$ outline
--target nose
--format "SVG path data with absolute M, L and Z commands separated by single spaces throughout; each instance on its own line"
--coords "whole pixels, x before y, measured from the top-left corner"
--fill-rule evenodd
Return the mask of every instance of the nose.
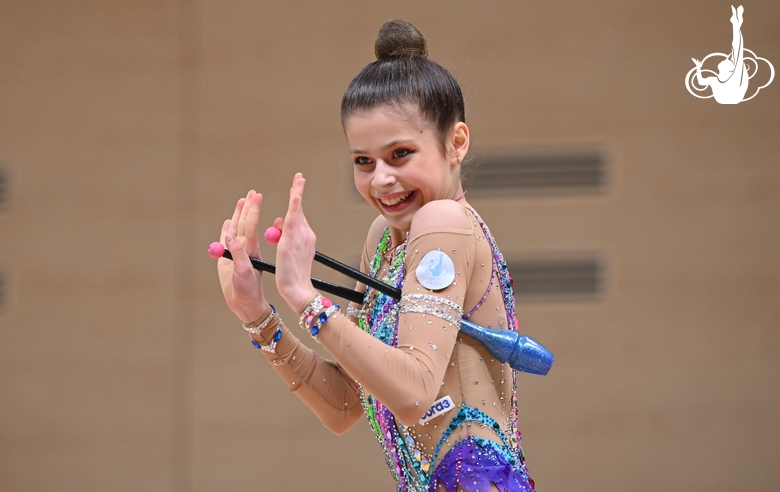
M 396 183 L 395 168 L 382 160 L 378 160 L 375 166 L 372 182 L 372 187 L 379 189 L 385 189 L 392 186 Z

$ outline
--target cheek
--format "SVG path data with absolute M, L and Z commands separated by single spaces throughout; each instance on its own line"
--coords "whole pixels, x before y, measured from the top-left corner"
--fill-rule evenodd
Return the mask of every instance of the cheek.
M 356 168 L 353 174 L 355 186 L 357 190 L 364 198 L 368 199 L 369 192 L 370 188 L 370 177 L 365 173 L 358 171 Z

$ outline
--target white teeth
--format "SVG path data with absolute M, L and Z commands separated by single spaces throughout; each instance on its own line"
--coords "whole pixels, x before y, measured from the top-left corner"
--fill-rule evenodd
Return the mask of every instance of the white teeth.
M 388 206 L 392 206 L 397 204 L 405 200 L 410 196 L 411 196 L 413 192 L 409 192 L 403 195 L 399 195 L 393 198 L 387 199 L 381 199 L 380 202 L 385 205 Z

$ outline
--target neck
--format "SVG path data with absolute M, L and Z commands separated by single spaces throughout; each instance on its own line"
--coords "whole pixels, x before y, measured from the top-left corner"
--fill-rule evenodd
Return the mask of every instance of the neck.
M 391 227 L 391 232 L 392 244 L 394 248 L 401 244 L 405 240 L 407 235 L 409 231 L 405 230 L 398 229 Z M 463 190 L 461 186 L 459 185 L 456 191 L 451 199 L 459 203 L 464 206 L 469 207 L 469 205 L 465 198 L 467 190 Z
M 403 230 L 390 227 L 390 230 L 392 242 L 392 248 L 395 248 L 404 242 L 408 233 L 408 231 Z

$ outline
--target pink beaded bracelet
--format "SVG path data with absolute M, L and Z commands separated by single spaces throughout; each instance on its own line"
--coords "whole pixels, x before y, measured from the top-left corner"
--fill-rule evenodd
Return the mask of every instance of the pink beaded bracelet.
M 299 319 L 299 324 L 301 328 L 310 333 L 311 336 L 316 339 L 319 332 L 323 324 L 336 312 L 340 310 L 340 306 L 333 303 L 330 299 L 318 294 L 315 298 L 303 312 Z

